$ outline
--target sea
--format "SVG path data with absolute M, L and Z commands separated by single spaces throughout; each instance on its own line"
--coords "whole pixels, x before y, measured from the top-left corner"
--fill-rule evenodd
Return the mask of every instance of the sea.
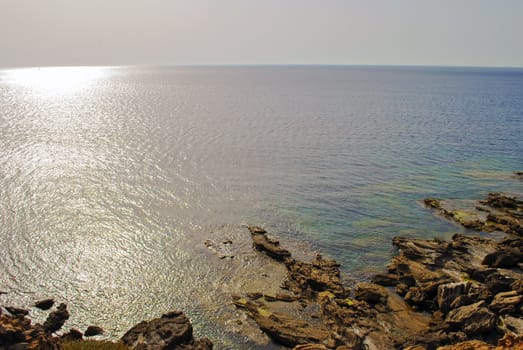
M 72 316 L 64 329 L 101 325 L 108 339 L 116 339 L 136 323 L 171 310 L 183 310 L 192 321 L 196 337 L 206 336 L 214 341 L 216 349 L 275 349 L 279 347 L 242 333 L 236 325 L 251 322 L 231 304 L 231 292 L 240 292 L 253 276 L 264 275 L 265 259 L 252 250 L 250 236 L 244 225 L 261 225 L 299 258 L 307 259 L 317 253 L 337 260 L 348 285 L 383 271 L 395 252 L 390 240 L 395 236 L 448 238 L 464 229 L 437 216 L 421 204 L 425 197 L 477 199 L 492 191 L 523 193 L 523 182 L 513 178 L 513 171 L 523 171 L 523 69 L 501 68 L 370 66 L 200 66 L 133 67 L 49 67 L 0 70 L 0 293 L 0 305 L 30 307 L 36 300 L 51 297 L 67 304 Z M 48 314 L 31 307 L 31 316 L 38 322 Z M 231 254 L 216 253 L 222 245 L 233 246 Z

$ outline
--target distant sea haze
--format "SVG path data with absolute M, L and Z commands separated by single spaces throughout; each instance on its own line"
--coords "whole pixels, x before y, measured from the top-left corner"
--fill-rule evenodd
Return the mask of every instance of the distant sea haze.
M 103 326 L 113 338 L 139 321 L 173 309 L 185 310 L 200 333 L 214 340 L 217 347 L 266 348 L 233 333 L 225 321 L 235 310 L 229 303 L 231 288 L 241 288 L 243 282 L 230 277 L 244 267 L 217 259 L 203 242 L 230 240 L 257 271 L 263 273 L 263 263 L 251 251 L 250 237 L 242 224 L 260 224 L 297 254 L 306 256 L 318 251 L 339 261 L 347 277 L 360 280 L 382 270 L 392 255 L 391 238 L 396 235 L 446 238 L 463 229 L 436 217 L 419 203 L 425 197 L 477 198 L 492 190 L 523 193 L 523 183 L 510 178 L 512 171 L 523 170 L 523 70 L 475 68 L 278 66 L 270 67 L 97 67 L 0 70 L 0 289 L 9 293 L 0 296 L 0 304 L 27 305 L 37 297 L 53 297 L 68 303 L 73 313 L 67 327 Z

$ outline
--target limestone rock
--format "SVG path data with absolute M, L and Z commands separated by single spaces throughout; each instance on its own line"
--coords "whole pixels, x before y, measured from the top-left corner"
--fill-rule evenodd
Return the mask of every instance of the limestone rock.
M 355 294 L 356 299 L 365 301 L 371 303 L 381 303 L 383 304 L 387 302 L 388 294 L 384 287 L 373 283 L 361 282 L 356 285 Z
M 445 319 L 446 324 L 448 324 L 451 329 L 462 330 L 469 336 L 481 333 L 487 333 L 495 329 L 496 317 L 486 306 L 485 301 L 480 301 L 480 302 L 455 309 L 450 311 Z
M 272 239 L 268 237 L 265 230 L 259 227 L 253 226 L 249 226 L 248 228 L 252 236 L 253 243 L 255 248 L 260 251 L 264 252 L 271 257 L 277 260 L 283 261 L 284 260 L 291 257 L 291 253 L 287 250 L 281 247 L 279 241 Z
M 465 282 L 457 282 L 455 283 L 451 283 L 440 285 L 438 286 L 437 295 L 437 300 L 439 308 L 443 313 L 447 313 L 451 308 L 452 303 L 454 302 L 456 298 L 460 296 L 467 295 L 471 283 Z
M 183 349 L 197 349 L 205 350 L 212 349 L 212 344 L 207 338 L 197 342 L 193 339 L 192 326 L 186 316 L 181 312 L 177 311 L 173 311 L 163 315 L 161 318 L 156 318 L 150 321 L 143 321 L 131 328 L 120 340 L 132 349 L 149 349 L 154 350 L 173 349 L 179 346 L 183 346 Z
M 511 313 L 515 312 L 517 305 L 523 300 L 523 296 L 519 295 L 517 291 L 509 291 L 507 292 L 503 292 L 496 294 L 492 302 L 489 307 L 490 309 L 499 314 L 504 314 Z
M 238 307 L 246 310 L 251 318 L 258 324 L 259 328 L 269 336 L 273 340 L 283 345 L 290 347 L 294 347 L 300 345 L 313 343 L 314 344 L 333 344 L 334 342 L 329 331 L 321 325 L 312 325 L 306 322 L 301 321 L 283 313 L 269 311 L 258 304 L 237 297 L 233 303 Z

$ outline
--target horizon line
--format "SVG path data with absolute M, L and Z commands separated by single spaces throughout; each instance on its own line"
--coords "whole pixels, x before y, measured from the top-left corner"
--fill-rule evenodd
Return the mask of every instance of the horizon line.
M 0 66 L 0 71 L 20 69 L 58 68 L 90 67 L 111 68 L 142 67 L 198 67 L 202 68 L 209 67 L 209 68 L 216 67 L 232 68 L 237 67 L 368 67 L 401 68 L 472 68 L 495 69 L 523 69 L 523 66 L 493 66 L 473 65 L 469 66 L 465 65 L 445 65 L 423 64 L 359 64 L 337 63 L 222 63 L 185 64 L 148 63 L 144 64 L 124 64 L 116 65 L 106 64 L 52 65 L 30 66 Z

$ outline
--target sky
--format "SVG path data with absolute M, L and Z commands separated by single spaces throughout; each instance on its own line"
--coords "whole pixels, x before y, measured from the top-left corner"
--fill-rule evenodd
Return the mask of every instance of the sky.
M 297 64 L 396 65 L 489 66 L 523 67 L 523 0 L 93 0 L 85 1 L 63 0 L 0 0 L 0 67 L 9 67 L 83 65 L 178 65 Z

